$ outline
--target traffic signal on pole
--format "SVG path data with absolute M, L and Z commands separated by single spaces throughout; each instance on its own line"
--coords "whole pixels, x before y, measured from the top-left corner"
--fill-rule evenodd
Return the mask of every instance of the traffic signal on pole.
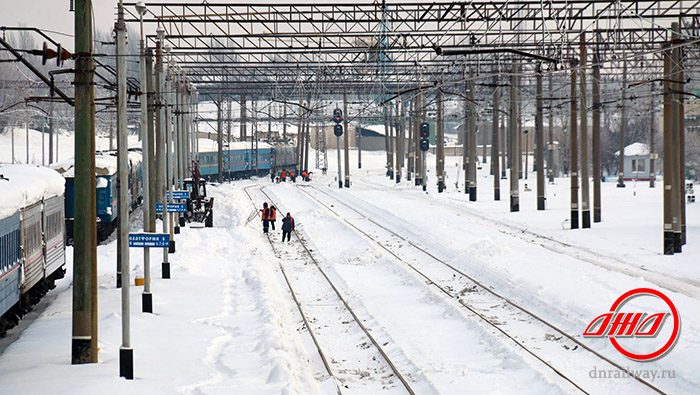
M 337 108 L 333 110 L 333 121 L 337 124 L 343 122 L 343 117 L 342 110 L 341 110 Z M 341 135 L 342 133 L 342 128 L 341 130 Z
M 335 136 L 339 137 L 343 135 L 343 126 L 339 123 L 334 126 L 334 132 Z
M 430 135 L 429 124 L 424 122 L 420 124 L 420 133 L 419 131 L 420 139 L 420 150 L 423 151 L 428 151 L 429 149 L 429 140 L 428 140 Z

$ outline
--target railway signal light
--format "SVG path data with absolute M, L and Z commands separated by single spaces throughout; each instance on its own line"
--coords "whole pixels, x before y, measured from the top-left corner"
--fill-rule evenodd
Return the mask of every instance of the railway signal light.
M 343 135 L 343 126 L 339 123 L 334 126 L 334 132 L 335 136 L 339 137 Z
M 337 124 L 341 124 L 339 123 L 343 122 L 343 117 L 342 110 L 341 110 L 337 108 L 333 110 L 333 121 Z M 342 134 L 342 128 L 341 130 L 341 136 Z M 336 135 L 340 136 L 337 134 L 336 134 Z
M 430 135 L 429 124 L 425 122 L 423 122 L 420 126 L 420 150 L 423 151 L 428 151 L 429 149 L 429 140 L 428 140 Z

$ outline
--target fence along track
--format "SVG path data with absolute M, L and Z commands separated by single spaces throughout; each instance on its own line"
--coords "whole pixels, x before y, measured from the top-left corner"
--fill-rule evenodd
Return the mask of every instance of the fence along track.
M 321 267 L 296 229 L 292 233 L 303 248 L 310 260 L 323 276 L 345 308 L 350 314 L 354 320 L 374 346 L 394 374 L 399 380 L 410 395 L 416 395 L 408 382 L 399 371 L 383 349 L 376 340 L 370 333 L 368 329 L 361 321 L 334 284 Z M 333 374 L 329 363 L 306 316 L 286 273 L 281 262 L 277 262 L 282 273 L 286 283 L 304 323 L 310 334 L 317 350 L 329 375 L 334 378 L 338 393 L 341 394 L 340 385 L 337 378 Z M 260 187 L 259 192 L 265 196 L 267 201 L 276 206 L 279 210 L 280 206 L 274 202 L 268 194 Z M 244 191 L 255 207 L 255 201 L 247 190 L 258 185 L 251 185 L 253 186 L 243 187 Z M 279 254 L 272 241 L 268 235 L 268 240 L 274 251 L 279 258 Z
M 366 220 L 407 243 L 418 251 L 470 281 L 485 291 L 557 332 L 565 337 L 570 341 L 609 364 L 626 373 L 630 377 L 654 391 L 661 394 L 666 394 L 662 390 L 634 374 L 626 368 L 606 357 L 530 310 L 525 308 L 481 283 L 477 280 L 451 264 L 437 257 L 422 247 L 418 246 L 410 240 L 379 223 L 343 201 L 316 187 L 309 186 L 313 189 L 327 196 L 353 211 Z M 396 253 L 367 233 L 341 216 L 338 212 L 302 188 L 297 188 L 370 240 L 382 248 L 399 261 L 405 264 L 432 285 L 451 298 L 456 300 L 465 308 L 476 315 L 515 343 L 526 352 L 547 366 L 558 375 L 584 393 L 588 393 L 569 377 L 554 366 L 537 355 L 533 351 L 520 341 L 506 332 L 501 327 L 467 304 L 444 287 L 440 285 L 416 267 L 400 257 Z

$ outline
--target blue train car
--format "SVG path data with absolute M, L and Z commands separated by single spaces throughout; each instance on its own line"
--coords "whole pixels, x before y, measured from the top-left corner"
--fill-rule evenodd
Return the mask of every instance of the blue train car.
M 104 240 L 115 229 L 118 212 L 117 173 L 117 158 L 115 152 L 105 152 L 96 154 L 95 164 L 96 168 L 96 212 L 98 240 Z M 66 179 L 65 196 L 66 230 L 69 241 L 72 240 L 75 211 L 74 203 L 75 191 L 74 164 L 71 159 L 62 163 L 52 166 L 57 171 Z M 129 184 L 130 189 L 135 189 L 137 198 L 132 200 L 132 206 L 140 201 L 138 197 L 141 191 L 139 179 L 140 171 L 140 153 L 129 152 L 131 179 Z
M 7 165 L 0 167 L 0 214 L 0 334 L 17 323 L 20 317 L 47 292 L 54 287 L 54 281 L 65 274 L 64 178 L 48 168 L 29 165 Z
M 9 310 L 19 302 L 20 298 L 20 289 L 21 285 L 20 278 L 21 249 L 20 244 L 20 213 L 17 211 L 12 214 L 4 218 L 0 218 L 0 317 L 4 316 Z M 0 335 L 7 324 L 0 321 Z
M 295 167 L 295 147 L 288 145 L 275 146 L 262 142 L 258 143 L 257 156 L 257 166 L 254 165 L 253 151 L 249 142 L 234 142 L 223 150 L 223 169 L 225 177 L 236 179 L 249 177 L 255 175 L 263 176 L 269 174 L 271 169 L 288 168 Z M 197 158 L 199 162 L 201 175 L 205 178 L 214 178 L 218 173 L 218 153 L 215 144 L 210 143 L 206 147 L 202 146 Z

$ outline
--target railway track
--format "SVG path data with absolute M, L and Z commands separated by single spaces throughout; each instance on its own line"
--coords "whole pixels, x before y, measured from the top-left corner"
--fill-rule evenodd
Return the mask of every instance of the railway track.
M 320 265 L 297 230 L 292 232 L 296 240 L 294 244 L 295 250 L 290 253 L 289 249 L 276 247 L 274 237 L 268 234 L 268 240 L 273 251 L 278 260 L 278 266 L 298 311 L 329 376 L 334 378 L 338 395 L 343 393 L 343 389 L 350 389 L 355 385 L 365 385 L 373 378 L 381 389 L 393 390 L 415 395 L 415 391 L 368 328 L 358 316 Z M 256 200 L 251 194 L 250 189 L 256 187 L 264 200 L 277 207 L 281 214 L 281 209 L 261 187 L 254 185 L 242 188 L 255 208 L 260 199 Z M 349 354 L 338 341 L 339 336 L 348 339 L 357 346 Z M 309 287 L 311 283 L 319 286 Z M 328 302 L 335 299 L 337 303 Z M 325 318 L 330 322 L 322 322 Z
M 495 331 L 502 335 L 583 393 L 597 392 L 587 373 L 590 368 L 618 370 L 632 378 L 618 383 L 621 391 L 639 393 L 646 392 L 665 393 L 660 388 L 635 375 L 626 368 L 598 352 L 534 312 L 518 304 L 482 283 L 465 272 L 382 224 L 369 217 L 348 203 L 316 187 L 311 186 L 296 188 L 322 206 L 359 233 L 385 251 L 420 277 L 437 292 L 457 301 L 461 306 Z M 311 189 L 350 210 L 355 216 L 341 215 L 335 204 L 324 201 L 306 189 Z

